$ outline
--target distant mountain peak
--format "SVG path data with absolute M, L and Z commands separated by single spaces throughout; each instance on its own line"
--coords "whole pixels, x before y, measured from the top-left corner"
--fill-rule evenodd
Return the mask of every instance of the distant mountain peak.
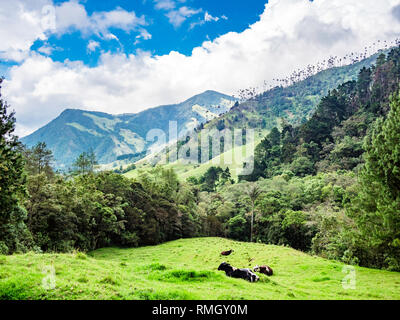
M 23 138 L 20 140 L 30 148 L 38 142 L 45 142 L 53 152 L 57 168 L 68 168 L 81 153 L 93 149 L 101 165 L 111 163 L 121 158 L 129 160 L 136 159 L 135 155 L 143 156 L 152 143 L 146 141 L 147 133 L 153 129 L 160 129 L 168 133 L 170 121 L 176 121 L 178 125 L 178 131 L 191 130 L 199 124 L 204 123 L 230 110 L 233 105 L 235 98 L 212 90 L 208 90 L 181 103 L 157 107 L 133 114 L 123 114 L 115 115 L 101 112 L 71 108 L 67 108 L 55 119 L 29 136 Z

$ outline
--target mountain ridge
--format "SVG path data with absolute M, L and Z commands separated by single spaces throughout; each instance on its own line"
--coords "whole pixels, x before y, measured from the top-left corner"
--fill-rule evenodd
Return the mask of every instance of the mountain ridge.
M 337 88 L 337 86 L 345 82 L 356 79 L 361 69 L 365 67 L 368 68 L 374 64 L 377 58 L 382 52 L 377 53 L 365 59 L 352 64 L 323 70 L 303 80 L 297 82 L 287 87 L 279 86 L 273 88 L 253 97 L 253 98 L 243 102 L 233 108 L 227 113 L 206 123 L 203 128 L 210 131 L 215 130 L 245 128 L 254 129 L 256 134 L 256 141 L 261 141 L 261 137 L 265 136 L 267 132 L 276 126 L 280 126 L 279 119 L 284 119 L 293 125 L 297 125 L 303 123 L 312 116 L 318 105 L 322 97 L 326 96 L 330 90 Z M 210 162 L 202 163 L 195 165 L 187 164 L 183 165 L 178 161 L 174 163 L 170 163 L 170 167 L 176 170 L 186 177 L 193 171 L 197 174 L 202 173 L 210 166 Z M 147 158 L 147 162 L 151 162 L 150 166 L 159 163 L 164 163 L 167 158 L 170 158 L 170 152 L 165 149 L 160 152 L 154 154 Z M 187 149 L 197 148 L 196 142 L 192 143 L 185 143 L 183 140 L 182 144 L 185 144 Z M 218 160 L 219 154 L 213 154 L 213 159 L 217 159 L 220 166 L 224 168 L 227 166 L 223 163 L 220 163 L 223 159 Z M 141 161 L 138 164 L 141 168 L 147 165 Z M 127 172 L 128 177 L 134 175 L 134 172 Z M 237 166 L 243 165 L 238 162 Z M 201 134 L 202 130 L 197 131 Z
M 62 111 L 60 115 L 33 133 L 19 140 L 29 148 L 40 142 L 45 142 L 54 153 L 55 161 L 55 167 L 61 169 L 68 169 L 79 154 L 92 148 L 96 154 L 100 164 L 112 163 L 122 156 L 131 156 L 131 160 L 139 153 L 141 158 L 151 144 L 146 141 L 146 136 L 149 130 L 158 128 L 168 133 L 169 121 L 176 121 L 178 125 L 178 130 L 183 132 L 192 129 L 200 123 L 204 123 L 212 118 L 230 110 L 236 100 L 232 97 L 212 90 L 207 90 L 180 103 L 154 107 L 137 113 L 111 114 L 103 112 L 80 109 L 68 108 Z

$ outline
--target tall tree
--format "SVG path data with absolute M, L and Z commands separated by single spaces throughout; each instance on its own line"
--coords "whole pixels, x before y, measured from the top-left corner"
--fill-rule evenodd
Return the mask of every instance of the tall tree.
M 8 104 L 1 99 L 1 92 L 0 94 L 0 253 L 11 253 L 17 251 L 24 251 L 29 245 L 30 235 L 24 222 L 26 219 L 26 212 L 20 205 L 21 199 L 26 196 L 26 185 L 25 187 L 26 177 L 24 171 L 24 163 L 22 155 L 20 152 L 20 144 L 16 135 L 14 135 L 15 125 L 15 121 L 14 113 L 7 114 Z M 4 79 L 0 78 L 0 85 Z
M 254 217 L 255 203 L 259 197 L 262 193 L 262 190 L 255 184 L 253 184 L 247 191 L 246 193 L 251 202 L 251 209 L 252 207 L 251 216 L 251 225 L 250 238 L 250 242 L 253 242 L 253 233 L 254 221 Z
M 352 216 L 356 221 L 361 233 L 361 237 L 366 245 L 373 261 L 367 261 L 362 263 L 374 264 L 379 267 L 389 267 L 396 270 L 400 270 L 400 151 L 400 93 L 392 97 L 390 111 L 386 119 L 378 118 L 371 133 L 366 139 L 365 146 L 365 165 L 360 175 L 362 190 L 350 210 Z
M 35 175 L 39 175 L 44 173 L 48 176 L 53 175 L 53 171 L 51 166 L 54 159 L 52 151 L 48 149 L 45 142 L 38 142 L 34 147 L 25 151 L 26 165 L 29 174 Z
M 203 191 L 213 192 L 215 191 L 217 186 L 217 182 L 219 181 L 220 177 L 223 172 L 222 168 L 212 166 L 207 170 L 205 174 L 201 177 L 200 182 L 203 183 Z
M 268 136 L 268 138 L 270 142 L 272 147 L 275 146 L 280 146 L 281 142 L 281 132 L 277 129 L 279 128 L 274 127 L 271 131 Z
M 91 148 L 90 148 L 88 153 L 87 154 L 88 161 L 89 165 L 89 171 L 92 172 L 94 171 L 96 165 L 98 165 L 98 162 L 95 154 L 93 149 Z
M 79 155 L 78 157 L 73 164 L 73 168 L 74 168 L 73 172 L 77 174 L 82 174 L 82 175 L 90 173 L 94 171 L 95 167 L 98 163 L 94 152 L 91 148 L 89 152 L 85 152 Z

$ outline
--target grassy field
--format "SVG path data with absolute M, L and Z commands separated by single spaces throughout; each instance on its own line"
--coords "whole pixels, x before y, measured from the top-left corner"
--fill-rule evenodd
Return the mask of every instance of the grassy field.
M 342 285 L 342 280 L 346 275 L 343 271 L 344 264 L 308 255 L 286 247 L 272 246 L 239 242 L 218 238 L 197 238 L 179 240 L 152 247 L 129 249 L 109 248 L 97 250 L 86 255 L 82 253 L 68 254 L 26 254 L 0 257 L 0 299 L 158 299 L 163 300 L 186 299 L 222 299 L 226 300 L 283 299 L 400 299 L 400 273 L 389 272 L 356 267 L 356 288 L 345 290 Z M 275 273 L 272 277 L 260 276 L 260 281 L 256 283 L 226 277 L 224 273 L 216 270 L 222 261 L 227 261 L 237 267 L 247 267 L 259 264 L 268 264 L 273 268 Z M 42 280 L 49 276 L 43 271 L 50 267 L 55 269 L 55 289 L 45 289 Z M 219 256 L 220 251 L 230 249 L 236 250 L 230 257 Z

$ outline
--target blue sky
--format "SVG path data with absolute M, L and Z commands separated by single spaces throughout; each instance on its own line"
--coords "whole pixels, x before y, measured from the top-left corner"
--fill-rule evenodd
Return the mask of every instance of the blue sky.
M 363 52 L 366 45 L 372 53 L 379 49 L 378 41 L 385 40 L 390 44 L 400 37 L 400 0 L 268 0 L 142 0 L 0 0 L 0 20 L 3 26 L 0 30 L 0 74 L 7 76 L 1 92 L 16 113 L 17 121 L 17 134 L 24 136 L 46 124 L 68 107 L 105 112 L 114 114 L 139 112 L 155 106 L 178 103 L 207 90 L 213 90 L 237 96 L 239 90 L 254 87 L 259 91 L 276 84 L 274 79 L 287 77 L 295 71 L 327 60 L 333 56 L 342 57 L 351 52 Z
M 154 55 L 163 55 L 175 50 L 189 56 L 194 48 L 200 46 L 205 40 L 213 40 L 218 37 L 229 32 L 241 32 L 257 21 L 265 8 L 266 0 L 154 0 L 121 0 L 117 1 L 97 0 L 78 1 L 85 7 L 88 17 L 97 12 L 109 12 L 119 8 L 128 12 L 134 12 L 136 16 L 144 18 L 145 23 L 139 27 L 128 31 L 113 26 L 107 30 L 117 38 L 111 40 L 105 39 L 103 35 L 89 34 L 83 35 L 81 31 L 72 29 L 64 34 L 54 34 L 43 40 L 36 40 L 32 45 L 31 50 L 50 57 L 55 61 L 63 62 L 67 59 L 81 61 L 90 66 L 96 66 L 102 52 L 134 54 L 139 50 L 149 51 Z M 170 12 L 178 11 L 182 8 L 187 8 L 188 12 L 182 16 L 185 20 L 176 25 L 168 18 Z M 5 73 L 8 67 L 16 64 L 15 62 L 2 58 L 0 72 Z M 145 30 L 152 37 L 148 39 L 135 38 L 140 35 L 141 30 Z M 57 0 L 53 2 L 56 7 L 70 0 Z M 88 45 L 90 41 L 94 44 L 93 51 L 88 51 Z M 41 49 L 47 47 L 53 50 L 46 51 Z M 209 18 L 205 21 L 206 14 Z

